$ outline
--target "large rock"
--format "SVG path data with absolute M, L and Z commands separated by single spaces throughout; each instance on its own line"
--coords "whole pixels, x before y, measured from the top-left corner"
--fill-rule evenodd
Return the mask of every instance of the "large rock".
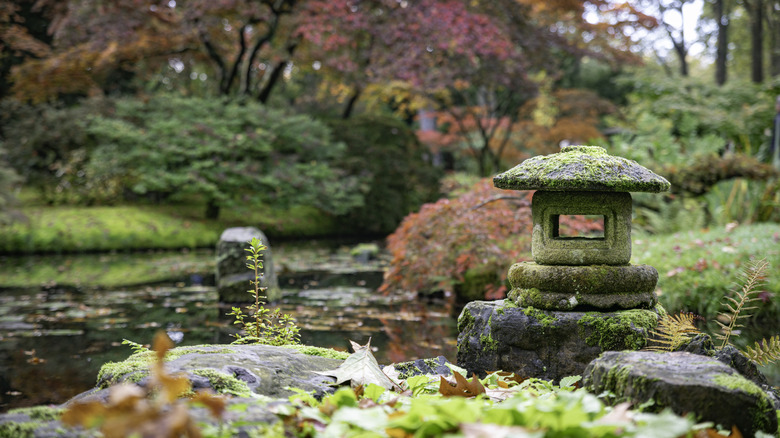
M 265 294 L 267 303 L 281 299 L 281 292 L 275 272 L 271 248 L 267 238 L 259 229 L 252 227 L 237 227 L 227 229 L 221 235 L 216 248 L 217 256 L 216 281 L 220 302 L 248 302 L 253 301 L 252 296 L 246 292 L 252 289 L 250 282 L 254 280 L 254 272 L 247 267 L 247 261 L 246 257 L 249 253 L 245 250 L 250 247 L 249 242 L 253 238 L 258 238 L 268 248 L 262 252 L 263 272 L 260 286 L 267 288 Z
M 184 373 L 189 379 L 193 390 L 209 389 L 229 396 L 224 420 L 231 423 L 236 436 L 246 436 L 257 424 L 272 424 L 280 418 L 273 412 L 277 406 L 288 403 L 287 397 L 295 393 L 288 388 L 294 387 L 313 393 L 317 397 L 335 391 L 334 378 L 315 373 L 337 368 L 348 355 L 334 350 L 305 346 L 278 347 L 261 345 L 204 345 L 200 346 L 173 348 L 166 356 L 166 370 L 170 373 Z M 0 415 L 0 437 L 84 437 L 99 436 L 96 431 L 67 428 L 59 421 L 63 409 L 76 403 L 97 400 L 105 403 L 108 399 L 111 385 L 122 382 L 146 386 L 149 380 L 149 366 L 156 358 L 156 352 L 149 351 L 134 354 L 125 361 L 105 364 L 98 375 L 98 387 L 74 397 L 60 407 L 38 407 L 18 410 Z M 209 423 L 216 429 L 220 423 L 205 408 L 191 407 L 190 414 L 199 422 Z
M 628 401 L 638 404 L 652 401 L 651 409 L 671 408 L 677 414 L 694 413 L 699 421 L 710 421 L 728 428 L 736 426 L 744 436 L 752 436 L 759 430 L 773 434 L 777 429 L 776 407 L 769 396 L 757 385 L 744 377 L 734 369 L 713 358 L 684 352 L 663 353 L 655 352 L 624 352 L 607 352 L 589 364 L 584 374 L 583 383 L 591 392 L 598 393 L 609 391 L 617 397 L 617 401 Z
M 321 395 L 326 392 L 332 392 L 333 378 L 314 373 L 337 368 L 347 355 L 332 350 L 306 346 L 288 347 L 279 347 L 264 345 L 232 345 L 209 345 L 173 348 L 166 356 L 166 370 L 172 373 L 184 373 L 190 379 L 193 389 L 211 389 L 217 392 L 246 397 L 260 395 L 276 398 L 285 398 L 295 393 L 286 388 L 295 387 Z M 121 382 L 132 382 L 143 386 L 147 384 L 150 362 L 156 359 L 153 351 L 133 355 L 123 362 L 104 364 L 98 376 L 98 391 Z M 94 395 L 96 390 L 87 393 Z
M 469 303 L 463 310 L 458 320 L 458 343 L 457 364 L 470 372 L 482 375 L 491 371 L 502 370 L 516 373 L 522 376 L 549 379 L 557 381 L 566 376 L 581 375 L 588 363 L 599 356 L 605 350 L 636 350 L 645 346 L 648 331 L 656 326 L 658 316 L 654 310 L 637 309 L 611 312 L 570 312 L 538 310 L 532 307 L 519 307 L 509 300 L 489 301 L 476 301 Z

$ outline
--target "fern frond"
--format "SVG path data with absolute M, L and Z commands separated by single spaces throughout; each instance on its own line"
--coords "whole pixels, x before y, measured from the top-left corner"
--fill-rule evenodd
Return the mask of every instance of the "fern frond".
M 754 343 L 755 349 L 748 345 L 743 353 L 746 357 L 760 365 L 765 365 L 769 363 L 773 363 L 780 360 L 780 335 L 775 335 L 768 340 L 764 339 L 760 342 Z
M 743 279 L 741 290 L 735 290 L 736 298 L 728 296 L 725 297 L 725 302 L 723 303 L 727 310 L 718 315 L 728 320 L 728 325 L 719 323 L 722 329 L 722 333 L 716 335 L 716 338 L 722 341 L 721 349 L 730 344 L 729 340 L 732 335 L 736 336 L 735 329 L 742 326 L 736 322 L 740 319 L 745 319 L 751 316 L 748 311 L 756 309 L 758 307 L 746 305 L 749 303 L 758 300 L 757 295 L 759 287 L 763 285 L 767 268 L 769 264 L 765 259 L 763 259 L 749 265 L 740 275 Z M 734 303 L 733 307 L 730 303 Z
M 692 338 L 693 336 L 701 333 L 695 326 L 694 320 L 701 318 L 693 313 L 681 313 L 674 315 L 665 314 L 659 320 L 656 330 L 649 331 L 654 338 L 650 341 L 659 344 L 646 347 L 646 350 L 655 351 L 674 351 L 684 343 Z

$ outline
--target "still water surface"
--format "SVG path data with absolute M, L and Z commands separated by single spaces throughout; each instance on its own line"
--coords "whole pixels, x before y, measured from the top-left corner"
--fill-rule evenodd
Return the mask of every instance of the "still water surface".
M 164 329 L 178 345 L 228 344 L 237 329 L 227 315 L 231 305 L 219 303 L 216 290 L 211 286 L 214 254 L 210 251 L 193 254 L 164 253 L 105 256 L 46 257 L 3 259 L 0 271 L 0 320 L 0 413 L 14 407 L 63 402 L 74 395 L 93 387 L 100 366 L 105 362 L 123 360 L 133 351 L 121 341 L 125 339 L 144 344 L 149 343 L 157 330 Z M 413 295 L 383 296 L 377 293 L 384 263 L 381 259 L 357 264 L 349 254 L 349 246 L 324 244 L 272 248 L 283 294 L 279 307 L 295 317 L 301 330 L 301 341 L 305 344 L 347 350 L 350 339 L 363 344 L 369 339 L 380 364 L 443 355 L 454 362 L 456 329 L 451 307 L 443 300 L 422 302 Z M 36 269 L 50 269 L 55 278 L 63 265 L 74 268 L 88 264 L 110 270 L 112 264 L 129 273 L 124 280 L 130 287 L 99 287 L 95 284 L 63 284 L 53 280 L 43 280 L 41 285 L 19 285 L 19 274 Z M 176 281 L 167 282 L 157 275 L 154 285 L 138 285 L 136 280 L 144 280 L 144 265 L 151 272 L 170 265 L 188 267 L 172 271 Z M 110 273 L 104 283 L 121 284 L 121 274 Z

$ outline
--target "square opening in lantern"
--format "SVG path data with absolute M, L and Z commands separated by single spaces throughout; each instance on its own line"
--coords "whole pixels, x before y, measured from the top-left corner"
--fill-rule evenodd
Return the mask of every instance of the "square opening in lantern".
M 566 215 L 551 215 L 552 225 L 552 239 L 558 239 L 605 240 L 605 235 L 607 216 L 595 214 L 568 214 Z
M 631 198 L 629 194 L 624 192 L 566 192 L 536 191 L 532 200 L 533 229 L 532 254 L 535 261 L 540 264 L 557 265 L 578 265 L 601 264 L 616 265 L 629 263 L 631 253 L 630 246 Z M 587 231 L 599 230 L 595 234 Z

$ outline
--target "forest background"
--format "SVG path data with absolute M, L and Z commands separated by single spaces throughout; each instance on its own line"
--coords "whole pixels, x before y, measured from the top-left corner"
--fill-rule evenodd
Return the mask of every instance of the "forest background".
M 387 236 L 393 258 L 383 290 L 452 291 L 463 300 L 503 297 L 508 265 L 530 257 L 528 194 L 495 191 L 487 178 L 533 155 L 554 153 L 564 144 L 602 144 L 610 153 L 634 159 L 673 182 L 671 194 L 634 196 L 634 260 L 659 268 L 661 301 L 671 309 L 713 316 L 744 263 L 765 257 L 775 273 L 780 266 L 780 193 L 777 170 L 767 163 L 775 101 L 780 92 L 780 0 L 641 0 L 637 1 L 431 0 L 165 0 L 1 0 L 0 17 L 0 254 L 213 247 L 222 229 L 234 225 L 256 225 L 273 239 L 349 235 Z M 777 321 L 780 278 L 773 276 L 762 293 L 757 321 Z M 594 225 L 582 218 L 569 218 L 570 233 L 587 233 Z M 702 11 L 691 17 L 691 5 Z

